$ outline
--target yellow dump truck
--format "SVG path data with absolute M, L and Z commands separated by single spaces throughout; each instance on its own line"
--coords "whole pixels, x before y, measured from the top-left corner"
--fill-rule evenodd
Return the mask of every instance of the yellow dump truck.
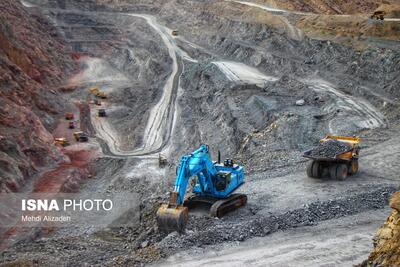
M 54 143 L 60 145 L 64 147 L 69 145 L 69 143 L 67 139 L 63 137 L 59 138 L 55 138 L 54 140 Z
M 94 88 L 90 88 L 89 91 L 92 94 L 100 98 L 104 99 L 108 98 L 107 97 L 106 93 L 105 93 L 101 91 L 96 87 L 92 87 Z
M 380 20 L 384 20 L 384 18 L 386 14 L 386 12 L 384 11 L 375 11 L 371 16 L 370 18 L 373 19 Z
M 329 135 L 322 139 L 321 139 L 318 146 L 303 153 L 303 157 L 311 159 L 307 167 L 307 176 L 313 178 L 321 178 L 325 176 L 329 176 L 333 179 L 344 180 L 350 175 L 354 175 L 358 172 L 359 166 L 358 162 L 360 149 L 359 144 L 361 140 L 359 137 L 353 137 Z

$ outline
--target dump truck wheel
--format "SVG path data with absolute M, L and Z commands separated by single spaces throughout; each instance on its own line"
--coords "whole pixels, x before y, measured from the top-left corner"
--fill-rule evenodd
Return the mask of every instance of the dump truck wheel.
M 349 165 L 348 171 L 349 175 L 355 175 L 358 171 L 359 167 L 358 160 L 352 160 L 350 164 Z
M 322 174 L 321 170 L 321 166 L 320 162 L 316 161 L 312 161 L 308 164 L 307 169 L 307 176 L 311 178 L 321 178 L 321 174 Z
M 310 161 L 307 166 L 307 171 L 306 169 L 307 175 L 309 178 L 314 178 L 313 175 L 312 168 L 313 170 L 314 161 Z
M 335 179 L 342 180 L 342 181 L 346 179 L 348 175 L 348 168 L 346 164 L 333 164 L 330 168 L 330 175 L 332 179 Z
M 318 161 L 314 161 L 313 168 L 313 176 L 316 178 L 321 178 L 322 173 L 321 170 L 321 163 Z

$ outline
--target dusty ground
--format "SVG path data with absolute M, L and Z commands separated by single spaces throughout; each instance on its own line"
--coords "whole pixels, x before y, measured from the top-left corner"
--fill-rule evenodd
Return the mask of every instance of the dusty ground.
M 79 187 L 83 195 L 89 192 L 135 192 L 140 201 L 131 204 L 141 211 L 135 227 L 92 231 L 85 229 L 61 229 L 33 240 L 20 238 L 1 253 L 3 262 L 32 263 L 32 259 L 44 266 L 61 261 L 68 265 L 86 264 L 104 266 L 162 263 L 166 256 L 170 256 L 165 264 L 189 264 L 187 255 L 201 255 L 208 258 L 216 249 L 223 259 L 230 258 L 232 241 L 252 255 L 258 254 L 257 244 L 267 248 L 273 243 L 283 243 L 251 263 L 263 265 L 285 264 L 296 261 L 308 265 L 341 265 L 356 262 L 366 257 L 371 244 L 369 238 L 382 220 L 381 215 L 387 212 L 387 198 L 398 188 L 400 165 L 398 160 L 400 149 L 398 133 L 398 89 L 400 58 L 397 40 L 389 46 L 386 39 L 377 38 L 371 47 L 361 50 L 335 42 L 309 37 L 296 27 L 300 14 L 229 1 L 140 1 L 135 4 L 124 3 L 113 7 L 96 5 L 93 1 L 30 1 L 34 10 L 36 4 L 79 54 L 82 72 L 67 81 L 78 89 L 68 95 L 72 101 L 86 101 L 89 87 L 96 86 L 109 95 L 102 105 L 108 112 L 107 118 L 98 118 L 96 106 L 92 105 L 81 119 L 88 122 L 95 138 L 94 144 L 102 149 L 102 154 L 93 164 L 94 178 Z M 225 157 L 232 156 L 246 166 L 246 183 L 239 189 L 250 198 L 247 206 L 221 219 L 212 218 L 200 211 L 191 214 L 186 235 L 173 233 L 167 236 L 158 233 L 154 218 L 155 211 L 161 202 L 165 201 L 172 184 L 179 156 L 192 150 L 201 143 L 208 143 L 214 153 L 219 149 Z M 302 151 L 311 147 L 327 133 L 357 135 L 363 138 L 359 174 L 343 182 L 308 179 L 305 174 L 306 160 L 301 157 Z M 168 156 L 169 166 L 163 170 L 157 167 L 158 152 Z M 304 247 L 315 248 L 313 257 L 302 251 Z M 286 248 L 290 236 L 296 237 L 296 242 Z M 293 258 L 277 257 L 286 250 Z M 179 37 L 171 36 L 171 29 L 179 29 Z M 218 265 L 218 257 L 204 263 Z M 323 242 L 328 227 L 329 242 Z M 336 253 L 320 255 L 325 249 Z M 354 255 L 349 255 L 350 248 L 354 248 Z M 302 99 L 304 104 L 296 105 Z M 58 258 L 52 256 L 55 250 Z

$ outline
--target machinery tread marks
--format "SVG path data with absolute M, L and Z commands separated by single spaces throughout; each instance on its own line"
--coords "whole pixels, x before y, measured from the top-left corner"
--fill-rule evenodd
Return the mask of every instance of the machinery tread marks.
M 213 217 L 217 217 L 219 218 L 223 216 L 229 212 L 237 209 L 247 204 L 247 196 L 244 194 L 233 194 L 226 199 L 222 199 L 217 201 L 211 206 L 210 211 L 210 215 Z

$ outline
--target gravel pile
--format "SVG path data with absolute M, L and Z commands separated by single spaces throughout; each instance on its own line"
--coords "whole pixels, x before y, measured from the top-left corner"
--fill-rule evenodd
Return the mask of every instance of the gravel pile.
M 337 155 L 348 151 L 351 149 L 351 146 L 345 143 L 335 140 L 328 140 L 328 141 L 321 143 L 315 148 L 311 151 L 310 156 L 316 157 L 329 158 L 333 158 Z
M 306 204 L 301 208 L 286 212 L 282 214 L 271 214 L 268 216 L 255 216 L 251 218 L 242 218 L 235 222 L 228 222 L 209 218 L 207 222 L 200 220 L 202 224 L 207 224 L 207 227 L 203 227 L 202 230 L 196 229 L 190 224 L 184 236 L 174 232 L 165 237 L 158 245 L 166 255 L 170 255 L 182 249 L 186 249 L 193 246 L 200 247 L 206 245 L 213 245 L 228 241 L 243 241 L 250 238 L 255 237 L 265 236 L 279 230 L 284 230 L 297 227 L 314 225 L 319 222 L 350 215 L 373 209 L 379 209 L 386 206 L 390 195 L 397 190 L 392 186 L 385 186 L 380 188 L 366 192 L 360 194 L 322 202 L 317 201 L 309 204 Z

